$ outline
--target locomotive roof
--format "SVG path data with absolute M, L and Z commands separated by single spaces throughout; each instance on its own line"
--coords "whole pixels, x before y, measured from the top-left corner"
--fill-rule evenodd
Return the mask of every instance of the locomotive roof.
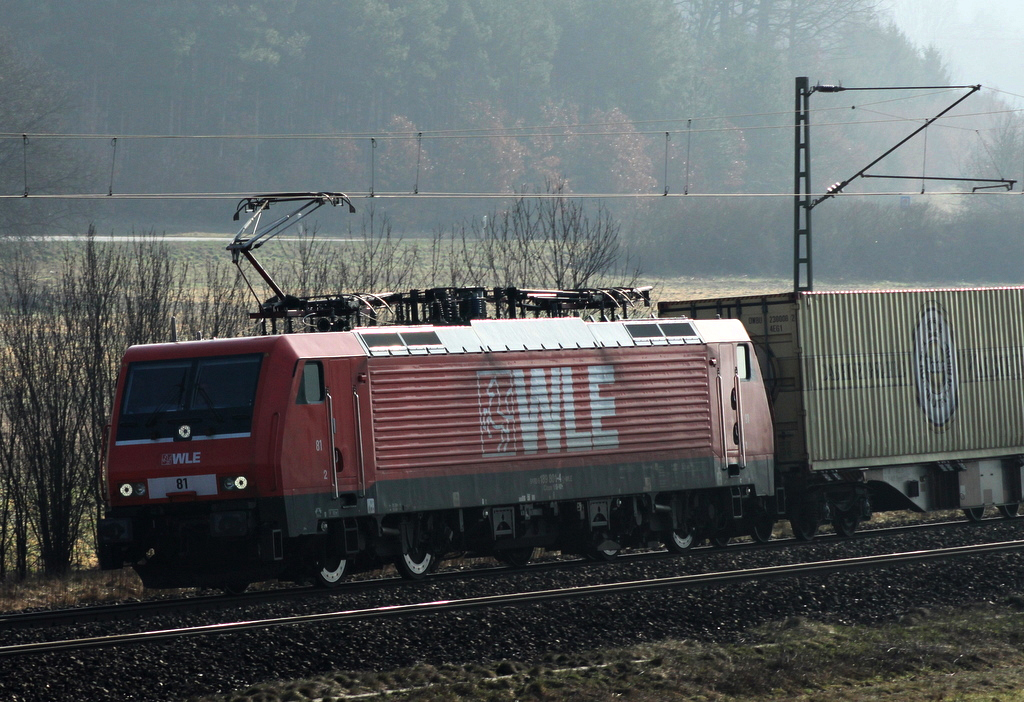
M 510 320 L 473 320 L 469 326 L 397 326 L 362 328 L 347 332 L 308 333 L 156 344 L 132 347 L 125 357 L 130 361 L 172 357 L 206 356 L 269 351 L 274 348 L 287 347 L 298 357 L 379 356 L 450 354 L 696 344 L 724 341 L 744 341 L 750 339 L 741 323 L 732 319 L 702 320 L 674 318 L 631 320 L 612 322 L 585 322 L 578 318 L 542 318 Z
M 394 327 L 357 330 L 353 332 L 370 356 L 391 355 L 443 354 L 574 349 L 639 346 L 696 344 L 725 340 L 742 341 L 748 338 L 741 324 L 733 320 L 650 319 L 613 322 L 585 322 L 578 318 L 545 318 L 512 320 L 474 320 L 467 326 L 435 327 Z

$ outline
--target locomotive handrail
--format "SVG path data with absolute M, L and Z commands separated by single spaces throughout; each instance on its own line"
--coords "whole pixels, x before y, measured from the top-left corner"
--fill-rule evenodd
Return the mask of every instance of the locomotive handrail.
M 356 428 L 356 438 L 358 461 L 358 483 L 357 487 L 358 497 L 364 497 L 366 492 L 363 441 L 361 426 L 361 420 L 359 402 L 359 395 L 357 390 L 353 387 L 353 394 L 354 412 Z
M 725 399 L 723 393 L 724 386 L 720 367 L 717 374 L 716 383 L 719 407 L 720 423 L 720 435 L 721 435 L 724 469 L 728 470 L 729 460 L 728 441 L 726 426 L 726 420 Z
M 738 431 L 738 437 L 740 460 L 739 464 L 741 468 L 746 468 L 746 459 L 744 429 L 742 406 L 741 382 L 737 367 L 734 376 L 734 391 L 736 394 L 736 416 Z
M 333 398 L 328 387 L 325 393 L 326 397 L 328 416 L 329 448 L 329 464 L 331 465 L 332 483 L 335 501 L 339 498 L 339 488 L 335 441 L 336 425 L 333 404 Z

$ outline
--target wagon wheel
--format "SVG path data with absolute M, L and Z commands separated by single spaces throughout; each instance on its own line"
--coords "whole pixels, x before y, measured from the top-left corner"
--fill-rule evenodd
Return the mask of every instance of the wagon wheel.
M 664 542 L 668 551 L 676 553 L 683 553 L 689 550 L 694 545 L 695 539 L 692 529 L 681 529 L 667 532 L 667 537 Z
M 326 554 L 318 560 L 317 567 L 314 578 L 317 586 L 327 588 L 331 588 L 337 586 L 343 578 L 347 570 L 348 562 L 343 556 L 338 555 L 332 556 Z
M 495 557 L 498 561 L 510 567 L 515 568 L 525 567 L 533 557 L 534 547 L 520 547 L 518 548 L 504 549 L 496 552 Z
M 1010 519 L 1016 518 L 1020 515 L 1018 514 L 1020 505 L 1019 503 L 1009 503 L 1011 504 L 1000 505 L 998 508 L 1000 514 L 1005 518 Z
M 841 537 L 849 537 L 854 534 L 859 524 L 859 518 L 854 514 L 848 512 L 842 513 L 831 521 L 831 523 L 837 535 Z
M 963 511 L 968 521 L 973 522 L 980 522 L 984 516 L 985 508 L 983 507 L 974 507 L 972 508 L 964 508 Z
M 789 515 L 789 520 L 791 525 L 794 537 L 800 541 L 809 541 L 813 539 L 817 533 L 819 527 L 819 523 L 817 519 L 806 511 L 802 511 Z

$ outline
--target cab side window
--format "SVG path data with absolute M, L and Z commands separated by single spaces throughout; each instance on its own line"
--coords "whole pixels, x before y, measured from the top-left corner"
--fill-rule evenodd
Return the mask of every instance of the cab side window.
M 737 375 L 742 380 L 750 380 L 752 377 L 752 359 L 751 348 L 749 344 L 739 344 L 736 348 L 736 357 Z
M 322 361 L 308 361 L 303 365 L 300 383 L 296 399 L 296 404 L 316 404 L 324 401 L 324 378 Z

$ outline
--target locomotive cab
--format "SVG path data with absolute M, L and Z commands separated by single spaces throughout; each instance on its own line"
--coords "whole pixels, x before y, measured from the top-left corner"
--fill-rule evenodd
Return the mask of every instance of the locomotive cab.
M 261 377 L 265 376 L 266 354 L 250 348 L 215 347 L 216 355 L 204 355 L 195 343 L 141 347 L 129 351 L 122 367 L 107 453 L 107 515 L 99 524 L 100 566 L 107 569 L 129 563 L 137 569 L 147 586 L 176 586 L 179 582 L 193 584 L 195 571 L 209 573 L 219 586 L 227 575 L 217 572 L 232 562 L 251 561 L 256 548 L 251 537 L 257 532 L 260 520 L 257 504 L 260 493 L 255 441 L 264 422 L 257 411 Z

